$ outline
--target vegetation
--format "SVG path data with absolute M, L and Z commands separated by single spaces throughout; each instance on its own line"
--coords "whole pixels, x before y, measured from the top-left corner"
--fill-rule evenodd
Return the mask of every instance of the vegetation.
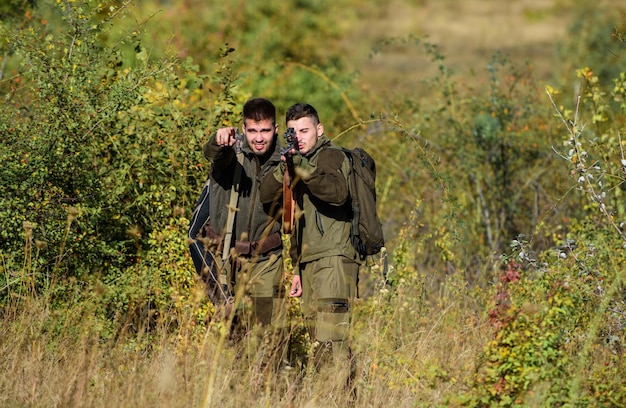
M 208 133 L 217 126 L 239 123 L 242 103 L 253 94 L 268 97 L 282 110 L 298 100 L 318 106 L 328 132 L 339 144 L 364 146 L 377 160 L 379 209 L 387 236 L 388 274 L 383 278 L 380 259 L 374 259 L 362 273 L 362 298 L 357 301 L 352 335 L 358 363 L 356 406 L 621 406 L 626 404 L 625 334 L 626 208 L 626 123 L 625 21 L 597 6 L 570 4 L 573 24 L 565 41 L 554 41 L 559 60 L 549 81 L 539 80 L 533 65 L 514 62 L 503 50 L 480 62 L 485 69 L 451 67 L 441 46 L 419 36 L 387 37 L 372 45 L 372 55 L 383 56 L 397 51 L 416 53 L 429 65 L 414 89 L 386 89 L 384 83 L 363 84 L 343 45 L 361 19 L 384 14 L 384 5 L 362 5 L 353 0 L 295 2 L 170 2 L 13 0 L 0 7 L 0 162 L 0 302 L 2 319 L 0 401 L 3 406 L 344 406 L 347 398 L 338 382 L 315 374 L 306 366 L 307 340 L 302 331 L 297 302 L 293 303 L 290 366 L 275 374 L 267 371 L 256 335 L 233 344 L 194 272 L 185 235 L 192 207 L 209 168 L 200 151 Z M 577 55 L 588 48 L 583 66 Z

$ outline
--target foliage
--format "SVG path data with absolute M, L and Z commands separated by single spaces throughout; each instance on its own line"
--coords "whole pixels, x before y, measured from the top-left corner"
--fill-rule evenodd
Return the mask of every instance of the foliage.
M 150 348 L 153 341 L 152 334 L 158 326 L 180 333 L 181 338 L 197 341 L 205 328 L 205 324 L 213 311 L 213 307 L 205 299 L 203 284 L 198 279 L 187 251 L 187 238 L 180 232 L 186 228 L 188 220 L 180 215 L 178 219 L 172 218 L 169 225 L 151 232 L 147 238 L 149 249 L 138 253 L 135 265 L 127 268 L 118 276 L 108 276 L 104 282 L 108 290 L 98 300 L 108 317 L 114 321 L 119 335 L 125 336 L 136 331 L 144 334 L 142 348 Z
M 623 405 L 626 395 L 621 386 L 608 384 L 598 387 L 586 376 L 587 367 L 594 367 L 593 361 L 603 362 L 618 379 L 623 375 L 614 357 L 624 341 L 622 306 L 625 300 L 623 294 L 624 251 L 626 238 L 623 232 L 622 186 L 625 180 L 621 137 L 612 138 L 605 134 L 590 139 L 578 118 L 589 117 L 592 122 L 601 124 L 610 120 L 598 79 L 588 68 L 578 71 L 585 82 L 581 106 L 590 106 L 587 114 L 578 115 L 578 107 L 570 120 L 571 111 L 557 113 L 567 131 L 568 137 L 564 144 L 569 150 L 561 155 L 571 166 L 571 176 L 576 179 L 576 190 L 585 201 L 579 214 L 581 218 L 572 220 L 566 234 L 555 233 L 557 248 L 543 253 L 536 260 L 525 242 L 513 241 L 513 255 L 524 263 L 524 268 L 514 258 L 508 261 L 495 297 L 495 304 L 489 313 L 495 336 L 485 347 L 469 399 L 464 402 L 472 406 L 520 406 L 528 404 L 553 405 L 568 402 L 580 404 Z M 619 101 L 621 89 L 618 84 L 613 90 L 613 98 Z M 611 127 L 593 126 L 590 133 Z M 553 89 L 549 89 L 549 94 L 552 100 Z M 612 125 L 622 126 L 617 120 Z
M 485 344 L 472 385 L 472 391 L 463 403 L 470 406 L 525 406 L 529 404 L 547 406 L 562 404 L 568 401 L 579 403 L 594 401 L 600 405 L 621 405 L 626 398 L 621 386 L 605 384 L 602 392 L 597 392 L 595 384 L 586 374 L 587 367 L 595 367 L 593 361 L 607 362 L 618 376 L 623 375 L 614 360 L 615 352 L 625 340 L 623 334 L 619 334 L 624 323 L 620 310 L 624 301 L 622 292 L 624 263 L 620 239 L 609 231 L 590 233 L 591 223 L 574 227 L 558 249 L 541 254 L 538 259 L 531 258 L 526 242 L 515 241 L 512 246 L 512 257 L 505 263 L 488 315 L 493 334 L 491 340 Z
M 159 326 L 185 333 L 186 338 L 196 338 L 212 312 L 194 279 L 183 232 L 188 227 L 185 212 L 190 210 L 208 169 L 198 154 L 209 126 L 236 123 L 244 98 L 230 69 L 229 48 L 224 46 L 210 73 L 202 75 L 190 59 L 180 61 L 172 58 L 152 59 L 143 45 L 139 29 L 122 29 L 121 40 L 112 23 L 124 16 L 126 4 L 106 9 L 94 2 L 43 6 L 20 27 L 4 26 L 11 52 L 9 79 L 0 83 L 6 108 L 0 112 L 0 131 L 3 135 L 0 209 L 0 245 L 2 253 L 0 283 L 3 307 L 16 307 L 23 296 L 45 296 L 53 309 L 70 309 L 88 302 L 101 338 L 133 343 L 135 349 L 152 349 L 152 334 Z M 64 323 L 51 323 L 47 330 L 58 335 Z M 106 39 L 114 39 L 114 43 L 106 47 Z
M 0 20 L 19 19 L 23 16 L 25 12 L 33 7 L 34 0 L 9 0 L 0 5 Z
M 165 49 L 183 59 L 190 57 L 198 64 L 201 73 L 210 70 L 220 53 L 220 44 L 228 44 L 234 52 L 233 67 L 247 93 L 267 97 L 283 112 L 293 103 L 304 101 L 311 103 L 318 108 L 322 119 L 331 135 L 339 129 L 348 117 L 342 93 L 359 94 L 353 85 L 354 72 L 346 66 L 343 47 L 350 46 L 341 40 L 349 25 L 355 22 L 355 11 L 361 8 L 362 4 L 354 0 L 325 0 L 286 2 L 275 0 L 260 2 L 233 1 L 225 2 L 200 2 L 168 0 L 165 4 L 154 2 L 138 2 L 132 6 L 138 16 L 162 14 L 162 18 L 152 18 L 146 21 L 144 29 L 151 44 L 163 44 L 150 51 L 157 56 L 162 56 Z M 160 30 L 164 18 L 172 26 L 172 30 Z
M 102 38 L 110 29 L 107 25 L 125 11 L 113 7 L 106 12 L 96 3 L 85 2 L 80 5 L 60 5 L 53 9 L 53 16 L 66 23 L 53 26 L 45 18 L 25 20 L 27 27 L 10 31 L 10 27 L 5 27 L 14 58 L 21 62 L 12 77 L 2 84 L 6 109 L 1 110 L 0 130 L 3 134 L 1 158 L 4 164 L 0 177 L 2 181 L 0 246 L 9 254 L 19 254 L 24 244 L 24 224 L 32 225 L 33 238 L 39 242 L 36 269 L 43 277 L 62 270 L 64 275 L 84 279 L 87 274 L 114 275 L 137 262 L 137 252 L 150 246 L 143 237 L 155 229 L 166 226 L 177 208 L 188 208 L 206 170 L 197 153 L 203 141 L 210 117 L 215 122 L 234 116 L 233 107 L 243 98 L 224 71 L 227 62 L 215 64 L 220 89 L 235 89 L 220 101 L 213 102 L 205 96 L 204 86 L 216 85 L 209 76 L 198 74 L 197 69 L 189 60 L 179 63 L 173 59 L 151 61 L 136 31 L 130 31 L 123 41 L 135 47 L 132 59 L 125 59 L 120 46 L 102 47 Z M 72 222 L 66 225 L 68 211 L 72 212 Z M 62 251 L 56 253 L 62 242 Z
M 541 101 L 542 91 L 530 65 L 519 69 L 502 54 L 495 54 L 487 66 L 486 81 L 482 86 L 467 85 L 445 65 L 445 57 L 436 46 L 420 39 L 404 39 L 383 44 L 376 51 L 383 54 L 386 46 L 399 43 L 406 47 L 419 46 L 437 67 L 436 73 L 422 83 L 424 99 L 393 99 L 387 109 L 399 113 L 393 117 L 384 116 L 371 126 L 371 132 L 383 134 L 379 139 L 364 138 L 360 141 L 379 147 L 380 179 L 397 180 L 391 192 L 383 191 L 382 200 L 383 219 L 387 219 L 389 210 L 394 220 L 408 219 L 415 196 L 423 200 L 419 216 L 422 223 L 420 233 L 432 237 L 425 246 L 438 249 L 421 258 L 417 258 L 414 267 L 432 271 L 463 271 L 470 282 L 487 282 L 492 278 L 484 268 L 484 259 L 497 259 L 503 252 L 507 243 L 519 234 L 537 234 L 533 243 L 541 249 L 552 245 L 551 236 L 536 228 L 543 223 L 555 224 L 572 208 L 559 209 L 553 213 L 553 194 L 562 194 L 568 189 L 566 178 L 558 172 L 551 147 L 558 135 L 558 123 L 553 121 L 550 107 Z M 395 203 L 387 208 L 386 202 Z M 392 230 L 399 225 L 390 224 Z
M 592 3 L 580 3 L 574 10 L 574 15 L 565 35 L 576 41 L 564 41 L 557 44 L 556 51 L 557 55 L 562 62 L 555 74 L 557 80 L 572 84 L 573 80 L 572 76 L 579 67 L 594 67 L 599 77 L 604 82 L 609 81 L 618 76 L 623 71 L 624 49 L 617 36 L 613 35 L 613 41 L 609 41 L 612 34 L 618 34 L 624 30 L 623 12 L 620 20 L 617 16 L 620 12 L 619 7 L 599 7 Z M 578 92 L 574 87 L 574 93 Z M 568 94 L 572 91 L 568 90 Z

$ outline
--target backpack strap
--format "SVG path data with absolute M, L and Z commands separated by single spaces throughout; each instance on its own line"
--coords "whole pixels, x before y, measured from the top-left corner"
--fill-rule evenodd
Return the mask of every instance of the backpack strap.
M 229 212 L 226 225 L 226 231 L 224 239 L 224 245 L 222 257 L 223 262 L 225 263 L 229 256 L 231 241 L 232 239 L 234 222 L 240 190 L 240 185 L 243 162 L 243 153 L 238 153 L 237 156 L 238 166 L 236 166 L 230 195 L 230 199 L 228 209 Z
M 240 137 L 237 143 L 237 160 L 238 164 L 235 169 L 235 172 L 231 189 L 230 198 L 228 209 L 229 212 L 226 225 L 226 231 L 224 239 L 224 244 L 222 256 L 222 264 L 225 265 L 228 260 L 230 253 L 234 222 L 240 190 L 241 175 L 243 167 L 244 155 L 240 146 L 242 135 L 237 134 L 236 136 Z M 224 270 L 228 268 L 222 268 L 222 273 L 220 273 L 220 283 L 222 287 L 228 288 L 230 293 L 233 294 L 228 273 Z

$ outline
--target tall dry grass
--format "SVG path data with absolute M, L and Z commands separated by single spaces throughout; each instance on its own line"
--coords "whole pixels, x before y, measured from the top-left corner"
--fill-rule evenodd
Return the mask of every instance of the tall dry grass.
M 45 298 L 32 297 L 17 301 L 3 313 L 0 337 L 0 368 L 5 374 L 0 379 L 0 405 L 8 407 L 112 407 L 240 407 L 244 406 L 271 407 L 313 407 L 346 406 L 351 396 L 344 388 L 345 366 L 320 372 L 301 366 L 292 354 L 291 366 L 283 366 L 275 372 L 265 366 L 264 353 L 273 346 L 261 344 L 263 337 L 256 329 L 238 342 L 231 341 L 223 324 L 214 322 L 199 336 L 184 330 L 173 331 L 164 325 L 147 332 L 125 333 L 105 341 L 87 303 L 70 304 L 63 313 L 50 311 Z M 390 298 L 388 288 L 380 288 L 370 299 L 359 301 L 356 308 L 353 342 L 357 365 L 355 406 L 381 407 L 386 406 L 409 407 L 418 405 L 429 406 L 451 403 L 450 396 L 461 392 L 472 369 L 473 361 L 483 342 L 485 332 L 477 313 L 458 295 L 443 295 L 437 309 L 416 314 L 414 298 L 409 292 Z M 300 328 L 294 323 L 294 333 Z

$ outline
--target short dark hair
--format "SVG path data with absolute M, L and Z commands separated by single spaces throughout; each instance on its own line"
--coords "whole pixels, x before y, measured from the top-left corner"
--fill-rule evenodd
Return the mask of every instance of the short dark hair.
M 308 117 L 312 119 L 316 126 L 320 122 L 318 113 L 312 105 L 303 103 L 296 103 L 289 108 L 286 113 L 286 122 L 299 119 L 304 117 Z
M 249 99 L 244 105 L 243 108 L 243 115 L 244 123 L 246 119 L 250 119 L 258 122 L 264 120 L 272 120 L 273 124 L 276 125 L 276 109 L 273 103 L 267 99 L 258 97 Z

